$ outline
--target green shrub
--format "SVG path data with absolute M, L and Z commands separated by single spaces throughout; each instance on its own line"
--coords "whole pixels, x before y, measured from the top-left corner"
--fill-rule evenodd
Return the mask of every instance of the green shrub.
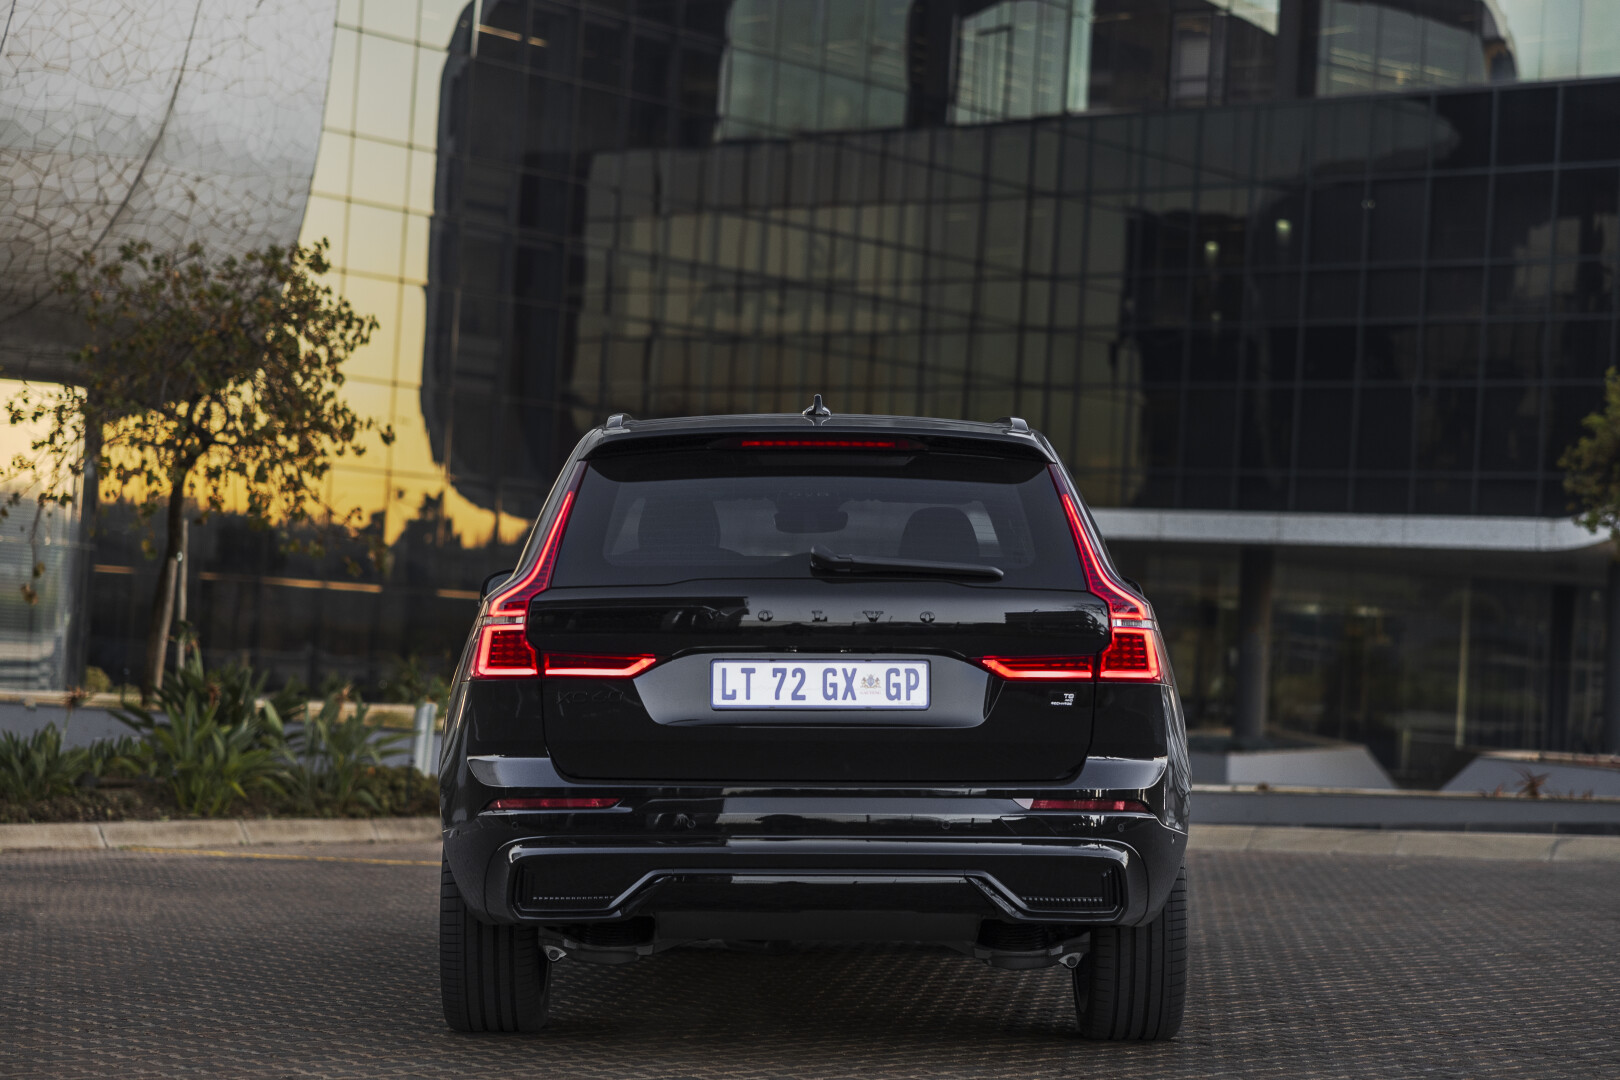
M 32 802 L 72 793 L 79 779 L 92 768 L 92 755 L 84 748 L 63 747 L 62 732 L 51 723 L 29 735 L 0 732 L 0 799 L 23 803 Z
M 133 756 L 142 771 L 167 785 L 182 812 L 218 817 L 251 792 L 282 793 L 286 774 L 283 762 L 287 743 L 277 701 L 259 701 L 264 679 L 243 668 L 229 667 L 207 673 L 194 651 L 183 669 L 165 682 L 157 697 L 157 709 L 127 706 L 112 713 L 136 732 L 139 743 Z
M 367 719 L 369 707 L 359 702 L 346 718 L 347 692 L 341 691 L 328 695 L 318 713 L 306 714 L 302 724 L 288 734 L 286 759 L 294 798 L 305 811 L 346 814 L 361 806 L 377 813 L 384 809 L 375 775 L 387 754 L 401 747 L 408 735 L 381 730 Z

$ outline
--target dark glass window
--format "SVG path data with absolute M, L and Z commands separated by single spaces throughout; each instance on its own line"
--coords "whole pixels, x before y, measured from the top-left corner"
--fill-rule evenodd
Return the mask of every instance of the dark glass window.
M 1431 324 L 1425 329 L 1424 373 L 1426 378 L 1436 380 L 1475 380 L 1479 374 L 1480 324 L 1471 323 Z
M 1527 173 L 1503 173 L 1497 176 L 1493 213 L 1491 249 L 1494 256 L 1509 258 L 1525 258 L 1546 254 L 1548 242 L 1548 226 L 1552 215 L 1553 175 L 1550 171 Z
M 1506 90 L 1501 93 L 1498 115 L 1496 161 L 1504 165 L 1522 165 L 1550 163 L 1554 158 L 1557 123 L 1557 90 L 1552 88 Z
M 1465 514 L 1470 512 L 1472 493 L 1472 482 L 1467 476 L 1418 476 L 1414 485 L 1413 500 L 1413 511 L 1420 514 Z
M 1297 467 L 1307 470 L 1342 469 L 1348 465 L 1350 452 L 1352 396 L 1346 389 L 1306 389 L 1300 392 L 1299 410 Z
M 1305 331 L 1302 373 L 1304 379 L 1314 381 L 1337 381 L 1354 379 L 1357 328 L 1353 325 L 1313 327 Z
M 1476 408 L 1477 390 L 1472 386 L 1419 386 L 1416 398 L 1415 429 L 1415 464 L 1419 470 L 1468 470 L 1473 468 L 1476 427 Z
M 1420 180 L 1373 183 L 1369 195 L 1373 205 L 1370 214 L 1370 232 L 1368 258 L 1375 261 L 1416 261 L 1422 259 L 1422 249 L 1425 184 Z
M 1368 380 L 1393 380 L 1408 381 L 1416 377 L 1418 366 L 1418 354 L 1419 328 L 1414 325 L 1385 326 L 1369 325 L 1363 328 L 1362 378 Z
M 668 98 L 670 74 L 673 63 L 673 45 L 668 39 L 638 35 L 635 40 L 632 70 L 632 89 L 636 94 L 663 99 Z
M 1308 285 L 1307 317 L 1311 319 L 1353 319 L 1358 315 L 1359 303 L 1360 273 L 1352 272 L 1335 273 L 1312 272 Z
M 1491 155 L 1492 95 L 1488 92 L 1438 94 L 1435 99 L 1435 150 L 1434 167 L 1438 169 L 1474 168 L 1489 165 Z
M 1292 458 L 1292 440 L 1295 390 L 1291 384 L 1280 385 L 1267 383 L 1250 386 L 1244 391 L 1241 439 L 1241 463 L 1244 468 L 1278 470 L 1287 468 Z
M 582 485 L 557 558 L 554 586 L 647 585 L 716 578 L 805 578 L 813 574 L 808 556 L 814 545 L 845 555 L 995 566 L 1003 571 L 1002 585 L 1081 588 L 1078 562 L 1045 468 L 1038 461 L 998 459 L 964 454 L 867 455 L 814 451 L 764 453 L 707 451 L 597 458 Z
M 526 81 L 527 106 L 524 133 L 524 160 L 554 172 L 566 173 L 568 156 L 572 145 L 574 98 L 574 86 L 531 72 Z M 499 110 L 491 110 L 492 114 L 498 115 Z M 510 126 L 510 116 L 505 120 Z
M 1547 263 L 1538 261 L 1493 266 L 1489 272 L 1489 309 L 1492 315 L 1536 314 L 1544 312 L 1547 306 L 1551 273 Z
M 1349 508 L 1349 483 L 1346 477 L 1330 476 L 1299 475 L 1295 478 L 1292 510 L 1307 512 L 1343 512 Z
M 1555 267 L 1552 274 L 1552 286 L 1554 309 L 1559 313 L 1575 315 L 1597 315 L 1611 312 L 1614 302 L 1614 266 L 1609 261 L 1583 260 L 1579 262 L 1564 262 Z
M 1381 98 L 1372 102 L 1373 116 L 1373 130 L 1371 150 L 1371 166 L 1378 171 L 1419 170 L 1426 167 L 1430 141 L 1430 99 L 1426 96 Z
M 1367 277 L 1366 316 L 1371 319 L 1408 318 L 1418 314 L 1421 307 L 1421 273 L 1416 270 L 1399 270 L 1395 271 L 1369 271 Z
M 686 112 L 712 115 L 716 112 L 719 81 L 719 54 L 686 46 L 681 53 L 679 105 Z M 688 0 L 688 21 L 691 16 L 691 0 Z
M 1183 454 L 1187 468 L 1229 468 L 1233 462 L 1238 411 L 1238 396 L 1235 388 L 1220 389 L 1189 389 L 1186 394 L 1183 439 Z
M 1408 507 L 1410 483 L 1409 477 L 1404 475 L 1384 476 L 1363 473 L 1356 476 L 1353 492 L 1353 510 L 1363 513 L 1404 513 Z
M 1552 327 L 1548 374 L 1552 379 L 1570 379 L 1599 380 L 1607 369 L 1615 364 L 1612 340 L 1612 323 L 1606 320 L 1556 321 Z M 1594 399 L 1594 409 L 1598 402 Z
M 1620 83 L 1604 82 L 1587 85 L 1572 85 L 1564 88 L 1561 159 L 1566 162 L 1610 161 L 1620 158 L 1620 141 L 1615 137 L 1620 128 Z
M 620 126 L 625 99 L 617 93 L 586 89 L 580 92 L 579 116 L 575 147 L 580 154 L 621 149 L 623 144 Z
M 1413 390 L 1409 387 L 1363 387 L 1360 393 L 1358 416 L 1357 468 L 1372 470 L 1391 470 L 1408 468 L 1411 455 Z
M 1557 218 L 1554 241 L 1556 255 L 1567 258 L 1613 257 L 1617 249 L 1617 238 L 1620 234 L 1620 173 L 1612 167 L 1565 169 L 1558 176 Z
M 1426 298 L 1426 310 L 1431 315 L 1457 316 L 1481 313 L 1484 301 L 1483 294 L 1484 276 L 1480 270 L 1436 268 L 1429 271 Z
M 625 27 L 621 24 L 603 24 L 588 21 L 584 24 L 580 73 L 584 80 L 617 89 L 620 85 L 624 71 L 624 53 L 627 35 Z
M 1541 368 L 1540 361 L 1547 324 L 1539 321 L 1523 322 L 1501 322 L 1488 325 L 1486 333 L 1487 348 L 1485 373 L 1486 379 L 1532 379 L 1539 376 Z
M 1480 446 L 1480 468 L 1487 471 L 1504 472 L 1535 472 L 1538 468 L 1538 443 L 1542 390 L 1534 385 L 1488 387 L 1484 390 L 1482 404 L 1482 422 L 1486 435 Z
M 1597 383 L 1550 387 L 1547 392 L 1545 438 L 1543 468 L 1554 468 L 1563 453 L 1583 435 L 1582 420 L 1602 405 L 1602 389 Z
M 1438 178 L 1432 183 L 1429 250 L 1432 259 L 1478 258 L 1484 255 L 1487 218 L 1487 181 L 1485 177 Z
M 1482 515 L 1497 516 L 1511 516 L 1532 515 L 1537 512 L 1536 501 L 1537 483 L 1533 480 L 1518 480 L 1484 477 L 1478 482 L 1478 499 L 1476 512 Z
M 525 128 L 509 113 L 474 109 L 469 111 L 468 122 L 469 151 L 472 156 L 483 160 L 516 165 L 521 154 L 520 140 Z M 480 62 L 473 65 L 474 92 L 481 98 L 514 102 L 524 101 L 526 88 L 524 74 L 517 69 L 494 63 Z
M 1108 107 L 1119 109 L 1150 108 L 1164 103 L 1169 77 L 1170 20 L 1164 2 L 1145 4 L 1138 0 L 1097 0 L 1093 17 L 1089 98 L 1091 108 Z
M 727 14 L 732 5 L 732 0 L 684 0 L 684 26 L 692 32 L 722 39 L 725 35 Z
M 1353 262 L 1360 259 L 1363 216 L 1363 186 L 1358 184 L 1320 186 L 1312 193 L 1311 232 L 1311 261 L 1316 264 Z
M 1312 112 L 1305 106 L 1267 108 L 1262 113 L 1264 128 L 1263 150 L 1260 159 L 1259 178 L 1280 181 L 1294 180 L 1301 176 L 1304 170 L 1305 155 L 1309 145 L 1308 135 L 1311 125 Z

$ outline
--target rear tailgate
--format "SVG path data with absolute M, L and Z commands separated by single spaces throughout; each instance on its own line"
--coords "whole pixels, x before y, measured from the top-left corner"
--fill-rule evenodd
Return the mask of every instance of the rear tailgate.
M 1092 687 L 1085 671 L 1010 679 L 992 673 L 984 657 L 1093 656 L 1109 645 L 1109 610 L 1089 587 L 1047 459 L 1032 447 L 795 432 L 793 438 L 743 436 L 656 446 L 632 440 L 593 455 L 578 480 L 548 587 L 531 598 L 524 621 L 543 674 L 544 734 L 558 768 L 579 779 L 640 781 L 992 783 L 1059 780 L 1080 769 L 1090 738 Z
M 1103 602 L 1085 592 L 996 588 L 935 581 L 853 582 L 812 580 L 711 580 L 700 594 L 689 585 L 549 590 L 530 604 L 529 640 L 541 656 L 581 657 L 570 670 L 589 672 L 590 656 L 655 656 L 658 662 L 631 678 L 575 676 L 545 678 L 542 697 L 545 741 L 560 771 L 580 779 L 738 782 L 995 783 L 1060 780 L 1080 769 L 1090 737 L 1092 690 L 1089 680 L 1003 681 L 972 657 L 1096 654 L 1108 641 L 1108 613 Z M 739 679 L 759 679 L 750 698 Z M 729 684 L 715 665 L 729 661 Z

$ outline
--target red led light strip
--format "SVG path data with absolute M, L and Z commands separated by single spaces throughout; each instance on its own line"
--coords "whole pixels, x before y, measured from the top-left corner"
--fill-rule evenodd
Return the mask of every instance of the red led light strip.
M 582 462 L 575 471 L 534 563 L 521 578 L 503 587 L 487 599 L 486 615 L 526 615 L 527 602 L 534 595 L 548 588 L 560 544 L 585 467 Z
M 1008 680 L 1090 680 L 1093 676 L 1093 659 L 1088 657 L 981 657 L 978 662 L 995 674 Z
M 547 676 L 565 676 L 611 678 L 631 678 L 657 663 L 657 657 L 650 655 L 626 656 L 610 656 L 563 654 L 547 654 L 544 659 L 543 673 Z
M 907 441 L 885 440 L 831 439 L 741 439 L 738 444 L 741 448 L 829 448 L 852 449 L 911 449 L 915 445 Z
M 515 797 L 493 800 L 484 810 L 489 811 L 581 809 L 607 809 L 618 805 L 620 800 L 616 798 L 594 797 Z
M 479 621 L 478 639 L 470 672 L 470 678 L 506 678 L 533 677 L 539 674 L 538 660 L 527 641 L 526 628 L 527 605 L 534 596 L 548 589 L 559 546 L 586 467 L 581 462 L 574 470 L 533 564 L 513 580 L 486 598 Z
M 1074 495 L 1070 492 L 1057 466 L 1052 465 L 1050 472 L 1064 508 L 1090 591 L 1107 602 L 1112 616 L 1118 618 L 1149 619 L 1153 617 L 1149 606 L 1110 571 L 1078 510 Z
M 1054 810 L 1076 812 L 1117 812 L 1146 813 L 1150 812 L 1146 804 L 1136 800 L 1036 798 L 1030 801 L 1030 810 Z

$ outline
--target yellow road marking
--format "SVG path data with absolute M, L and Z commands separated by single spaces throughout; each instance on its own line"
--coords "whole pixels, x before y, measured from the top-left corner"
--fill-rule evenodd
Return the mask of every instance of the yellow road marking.
M 226 850 L 174 848 L 147 846 L 129 846 L 121 850 L 144 853 L 199 856 L 220 858 L 351 863 L 398 866 L 437 866 L 441 864 L 425 860 L 392 859 L 252 852 L 235 852 Z

